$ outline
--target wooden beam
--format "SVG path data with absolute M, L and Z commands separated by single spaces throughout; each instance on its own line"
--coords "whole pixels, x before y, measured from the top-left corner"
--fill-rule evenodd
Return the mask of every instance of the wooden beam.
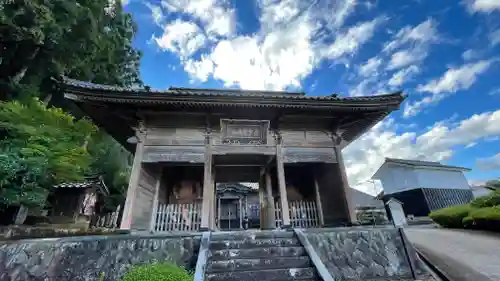
M 130 229 L 132 222 L 132 217 L 134 206 L 134 202 L 137 196 L 137 192 L 142 166 L 142 161 L 144 148 L 145 134 L 143 123 L 139 123 L 139 127 L 136 131 L 136 134 L 138 141 L 135 152 L 133 164 L 130 176 L 125 205 L 120 226 L 120 229 Z
M 287 195 L 286 186 L 284 167 L 281 139 L 276 147 L 276 154 L 277 170 L 278 184 L 280 195 L 281 208 L 282 218 L 282 227 L 287 228 L 291 227 L 290 222 L 290 218 Z

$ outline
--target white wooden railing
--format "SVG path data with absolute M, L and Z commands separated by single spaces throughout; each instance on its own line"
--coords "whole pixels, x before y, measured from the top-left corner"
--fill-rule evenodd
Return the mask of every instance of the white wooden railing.
M 289 205 L 290 221 L 292 227 L 304 228 L 308 228 L 319 227 L 320 223 L 318 210 L 315 201 L 302 200 L 298 201 L 289 201 L 288 204 Z M 275 213 L 276 227 L 279 228 L 282 226 L 281 205 L 278 200 L 275 204 Z
M 106 213 L 108 214 L 96 215 L 96 216 L 95 222 L 90 226 L 93 227 L 112 228 L 112 229 L 117 228 L 119 227 L 119 223 L 118 220 L 120 212 L 121 206 L 119 205 L 114 212 Z
M 201 203 L 191 203 L 189 204 L 158 204 L 158 207 L 156 211 L 154 229 L 155 232 L 186 231 L 195 231 L 199 230 L 201 222 Z

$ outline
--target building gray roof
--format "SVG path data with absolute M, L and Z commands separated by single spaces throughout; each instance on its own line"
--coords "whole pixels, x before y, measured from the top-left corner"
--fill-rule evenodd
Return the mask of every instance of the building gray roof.
M 436 162 L 417 160 L 400 159 L 390 158 L 385 158 L 385 163 L 393 163 L 407 165 L 412 166 L 429 167 L 444 168 L 453 169 L 457 169 L 466 171 L 470 171 L 470 169 L 468 168 L 456 166 L 448 165 L 441 164 L 440 162 Z
M 109 194 L 109 191 L 103 180 L 101 176 L 93 176 L 89 177 L 86 177 L 83 181 L 77 182 L 69 182 L 61 183 L 59 184 L 54 186 L 54 188 L 59 189 L 83 189 L 95 187 L 101 192 L 106 195 Z

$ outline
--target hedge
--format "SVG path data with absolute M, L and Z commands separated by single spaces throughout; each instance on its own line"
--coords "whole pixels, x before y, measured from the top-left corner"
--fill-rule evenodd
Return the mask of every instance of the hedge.
M 500 206 L 500 190 L 497 190 L 485 196 L 480 197 L 475 199 L 470 203 L 472 207 L 478 208 L 491 207 L 496 206 Z
M 468 216 L 463 219 L 463 224 L 465 227 L 479 229 L 491 230 L 495 230 L 500 231 L 500 206 L 496 206 L 494 207 L 490 207 L 474 209 L 470 212 Z
M 195 277 L 184 269 L 174 264 L 166 263 L 154 263 L 152 264 L 148 264 L 136 266 L 123 277 L 120 281 L 192 281 Z
M 471 205 L 467 204 L 463 205 L 457 205 L 437 210 L 430 213 L 429 216 L 433 221 L 444 227 L 453 228 L 463 228 L 463 219 L 468 216 L 472 209 Z

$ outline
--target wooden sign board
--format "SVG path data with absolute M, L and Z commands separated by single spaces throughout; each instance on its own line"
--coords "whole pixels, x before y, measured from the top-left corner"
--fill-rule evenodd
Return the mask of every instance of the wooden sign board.
M 269 120 L 252 120 L 230 119 L 221 119 L 221 128 L 222 142 L 226 144 L 240 144 L 259 145 L 263 145 L 267 144 L 267 138 L 269 126 Z

